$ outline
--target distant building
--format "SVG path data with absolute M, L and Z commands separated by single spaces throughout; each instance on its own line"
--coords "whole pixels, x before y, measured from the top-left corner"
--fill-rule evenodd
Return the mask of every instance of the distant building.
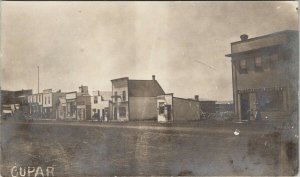
M 91 104 L 92 110 L 91 115 L 92 113 L 92 119 L 95 120 L 108 121 L 110 118 L 109 104 L 110 104 L 112 93 L 111 91 L 93 91 L 93 94 L 91 98 Z
M 112 94 L 113 94 L 112 98 L 111 111 L 113 120 L 123 121 L 136 120 L 157 120 L 157 110 L 156 106 L 157 102 L 157 96 L 165 94 L 163 90 L 160 85 L 155 78 L 155 76 L 152 76 L 152 80 L 132 80 L 127 77 L 112 80 Z
M 41 118 L 42 117 L 43 109 L 43 93 L 38 93 L 36 94 L 29 95 L 27 96 L 29 107 L 29 114 L 33 117 L 37 118 Z
M 289 114 L 296 113 L 298 116 L 298 93 L 299 57 L 298 31 L 292 31 L 288 30 L 248 39 L 247 35 L 241 35 L 241 41 L 231 43 L 231 54 L 225 55 L 231 57 L 232 65 L 233 97 L 235 114 L 243 121 L 254 119 L 253 112 L 257 111 L 262 119 L 269 120 L 284 120 Z
M 70 92 L 66 93 L 66 114 L 65 112 L 66 117 L 64 118 L 68 119 L 85 120 L 91 120 L 91 97 L 88 92 L 88 86 L 80 86 L 79 88 L 79 92 Z
M 66 98 L 65 95 L 60 97 L 59 97 L 57 105 L 56 114 L 57 119 L 61 120 L 65 119 L 67 110 Z
M 233 101 L 217 101 L 216 104 L 216 112 L 234 112 L 234 106 Z
M 76 91 L 74 92 L 67 92 L 66 95 L 65 100 L 66 98 L 66 107 L 65 118 L 68 119 L 77 119 L 77 93 Z
M 176 97 L 175 98 L 171 92 L 170 94 L 166 94 L 157 96 L 157 109 L 158 119 L 156 119 L 160 122 L 177 121 L 187 121 L 200 120 L 203 113 L 215 113 L 215 101 L 209 101 L 199 100 L 199 96 L 197 94 L 194 99 L 188 99 Z
M 41 117 L 48 119 L 58 119 L 57 114 L 57 109 L 59 101 L 59 97 L 61 97 L 65 96 L 65 93 L 62 93 L 60 90 L 56 92 L 53 92 L 52 89 L 45 89 L 47 90 L 43 90 L 43 95 L 42 93 L 43 99 L 43 116 Z
M 17 111 L 17 110 L 25 113 L 29 111 L 29 107 L 27 99 L 27 96 L 32 94 L 32 90 L 24 90 L 14 91 L 4 90 L 0 90 L 1 108 L 1 115 L 11 115 Z
M 191 99 L 186 99 L 175 97 L 174 97 L 172 93 L 168 94 L 165 94 L 157 96 L 157 119 L 159 122 L 176 121 L 198 120 L 200 119 L 201 111 L 199 101 Z

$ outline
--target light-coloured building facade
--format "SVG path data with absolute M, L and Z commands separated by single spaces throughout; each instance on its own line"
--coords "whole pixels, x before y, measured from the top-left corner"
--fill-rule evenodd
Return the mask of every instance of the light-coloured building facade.
M 57 114 L 57 109 L 60 97 L 64 97 L 65 95 L 65 93 L 62 93 L 60 90 L 56 92 L 53 92 L 52 89 L 45 89 L 47 90 L 43 90 L 42 98 L 43 106 L 43 115 L 42 117 L 46 119 L 58 119 Z
M 112 80 L 112 95 L 113 93 L 111 107 L 112 116 L 112 120 L 122 121 L 137 120 L 157 120 L 157 111 L 156 106 L 157 102 L 156 100 L 158 95 L 164 94 L 163 90 L 153 75 L 151 80 L 132 80 L 127 77 Z
M 30 95 L 26 98 L 28 99 L 29 107 L 29 114 L 34 118 L 40 118 L 42 117 L 43 109 L 43 93 L 37 93 L 35 94 Z
M 91 105 L 92 109 L 91 110 L 91 115 L 93 120 L 102 121 L 108 121 L 110 118 L 109 104 L 110 104 L 112 93 L 111 91 L 93 91 L 91 99 Z

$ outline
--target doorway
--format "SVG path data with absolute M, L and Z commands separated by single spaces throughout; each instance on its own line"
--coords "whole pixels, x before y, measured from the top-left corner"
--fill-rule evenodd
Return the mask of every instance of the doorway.
M 114 110 L 114 120 L 117 120 L 117 107 L 115 107 Z
M 241 120 L 244 121 L 248 121 L 250 119 L 250 115 L 249 111 L 250 107 L 249 100 L 249 95 L 248 93 L 245 93 L 241 94 L 240 98 L 241 114 Z
M 167 115 L 167 120 L 170 121 L 172 120 L 171 113 L 171 105 L 165 105 L 167 112 L 166 117 Z

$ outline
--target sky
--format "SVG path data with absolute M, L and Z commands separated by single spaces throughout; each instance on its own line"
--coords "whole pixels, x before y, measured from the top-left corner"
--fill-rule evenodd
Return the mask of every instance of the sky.
M 236 2 L 138 2 L 80 2 L 76 1 L 70 2 L 40 2 L 2 1 L 1 6 L 1 63 L 0 84 L 2 89 L 11 90 L 32 89 L 35 94 L 38 88 L 37 67 L 40 66 L 40 90 L 51 88 L 55 91 L 60 89 L 64 92 L 77 91 L 80 85 L 88 85 L 90 94 L 93 90 L 111 91 L 111 80 L 121 77 L 144 80 L 151 79 L 153 74 L 166 93 L 174 93 L 175 97 L 191 98 L 198 94 L 201 99 L 217 100 L 221 101 L 232 100 L 232 85 L 231 60 L 225 55 L 230 53 L 230 42 L 239 41 L 241 34 L 248 34 L 250 38 L 284 30 L 298 30 L 298 14 L 296 10 L 298 2 L 279 1 L 273 2 L 268 1 Z

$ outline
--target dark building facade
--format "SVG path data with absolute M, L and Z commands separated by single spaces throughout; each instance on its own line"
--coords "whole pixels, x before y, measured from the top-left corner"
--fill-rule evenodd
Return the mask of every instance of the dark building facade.
M 88 86 L 80 86 L 79 88 L 79 92 L 73 91 L 75 92 L 70 92 L 66 93 L 65 98 L 66 109 L 64 115 L 65 115 L 65 119 L 84 120 L 91 120 L 91 97 L 88 92 Z
M 1 106 L 1 115 L 5 114 L 6 113 L 12 114 L 16 110 L 24 112 L 28 112 L 29 110 L 29 105 L 27 100 L 27 96 L 32 94 L 32 90 L 24 90 L 14 91 L 4 90 L 0 90 Z
M 288 30 L 248 39 L 247 35 L 241 35 L 241 41 L 231 43 L 231 54 L 226 55 L 227 57 L 231 57 L 232 65 L 233 98 L 234 104 L 234 109 L 235 113 L 241 121 L 253 120 L 258 118 L 266 120 L 284 120 L 294 113 L 298 113 L 298 77 L 299 73 L 298 42 L 298 31 Z

